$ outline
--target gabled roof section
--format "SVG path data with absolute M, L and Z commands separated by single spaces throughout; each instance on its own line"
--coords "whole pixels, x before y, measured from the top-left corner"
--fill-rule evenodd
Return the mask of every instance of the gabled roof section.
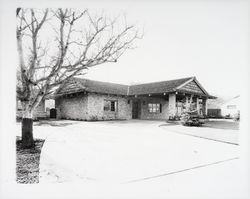
M 57 95 L 64 95 L 73 93 L 84 92 L 84 91 L 89 92 L 101 93 L 108 94 L 123 95 L 127 95 L 128 90 L 128 86 L 120 84 L 109 83 L 105 82 L 97 81 L 86 79 L 77 78 L 73 78 L 70 80 L 60 88 L 59 89 L 57 93 Z
M 176 88 L 176 90 L 183 91 L 192 92 L 198 94 L 205 95 L 209 95 L 208 93 L 201 85 L 195 77 L 192 78 Z
M 104 82 L 78 78 L 72 78 L 58 89 L 56 93 L 56 96 L 82 92 L 90 92 L 106 94 L 110 94 L 127 96 L 140 95 L 156 94 L 169 93 L 173 92 L 180 91 L 188 93 L 193 93 L 199 95 L 208 97 L 213 99 L 213 96 L 210 96 L 200 84 L 195 77 L 187 77 L 189 78 L 184 78 L 166 81 L 157 82 L 140 84 L 128 86 L 128 85 L 119 84 Z M 193 86 L 191 90 L 187 90 L 191 86 Z M 189 85 L 193 83 L 195 85 Z
M 129 93 L 129 95 L 137 95 L 150 94 L 165 93 L 174 92 L 178 86 L 180 86 L 192 79 L 194 77 L 189 77 L 187 78 L 177 79 L 173 80 L 165 81 L 150 83 L 134 85 L 130 86 Z
M 73 78 L 71 79 L 65 83 L 60 86 L 56 92 L 55 95 L 65 95 L 75 93 L 81 92 L 85 91 L 85 88 L 81 86 L 78 82 L 78 81 L 75 80 L 75 78 Z

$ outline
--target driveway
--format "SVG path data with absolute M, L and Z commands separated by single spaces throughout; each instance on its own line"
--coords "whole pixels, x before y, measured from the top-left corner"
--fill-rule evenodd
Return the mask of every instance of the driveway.
M 165 123 L 159 126 L 163 128 L 163 129 L 180 134 L 196 137 L 215 141 L 220 142 L 237 145 L 239 144 L 239 122 L 236 122 L 232 120 L 226 119 L 210 119 L 210 120 L 200 127 L 191 126 L 175 125 L 170 125 Z
M 159 121 L 150 121 L 133 120 L 129 121 L 95 122 L 63 121 L 54 121 L 53 126 L 49 123 L 35 126 L 34 129 L 41 136 L 43 130 L 46 135 L 46 140 L 42 150 L 40 164 L 40 183 L 58 182 L 104 183 L 127 184 L 149 183 L 152 181 L 159 180 L 164 183 L 168 183 L 172 176 L 185 176 L 193 175 L 193 180 L 197 178 L 196 173 L 200 172 L 204 170 L 203 174 L 205 178 L 209 169 L 216 168 L 220 168 L 224 173 L 232 175 L 232 170 L 237 170 L 239 154 L 238 153 L 239 149 L 237 145 L 228 144 L 176 133 L 166 127 L 158 127 L 166 123 Z M 174 126 L 169 126 L 169 128 L 174 128 Z

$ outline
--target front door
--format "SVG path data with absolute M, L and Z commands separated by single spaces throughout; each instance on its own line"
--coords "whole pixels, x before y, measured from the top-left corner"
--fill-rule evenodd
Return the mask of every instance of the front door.
M 133 101 L 132 108 L 132 119 L 138 119 L 139 107 L 139 102 L 137 101 Z
M 56 110 L 57 109 L 54 108 L 50 109 L 50 118 L 56 118 Z

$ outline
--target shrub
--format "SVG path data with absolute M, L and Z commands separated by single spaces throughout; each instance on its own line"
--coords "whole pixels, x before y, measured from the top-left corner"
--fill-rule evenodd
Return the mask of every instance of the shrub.
M 98 116 L 97 115 L 94 115 L 90 116 L 90 121 L 98 121 Z
M 181 118 L 181 122 L 183 125 L 190 126 L 200 126 L 205 123 L 205 119 L 204 117 L 199 115 L 197 111 L 196 110 L 194 111 L 189 111 L 182 114 Z

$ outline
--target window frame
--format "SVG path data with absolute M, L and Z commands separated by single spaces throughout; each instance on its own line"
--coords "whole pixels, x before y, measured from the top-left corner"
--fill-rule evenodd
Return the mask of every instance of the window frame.
M 104 99 L 104 104 L 103 108 L 104 112 L 118 112 L 118 100 L 114 100 Z
M 157 114 L 162 113 L 162 104 L 160 103 L 148 103 L 148 107 L 146 108 L 148 108 L 148 112 L 151 114 Z

